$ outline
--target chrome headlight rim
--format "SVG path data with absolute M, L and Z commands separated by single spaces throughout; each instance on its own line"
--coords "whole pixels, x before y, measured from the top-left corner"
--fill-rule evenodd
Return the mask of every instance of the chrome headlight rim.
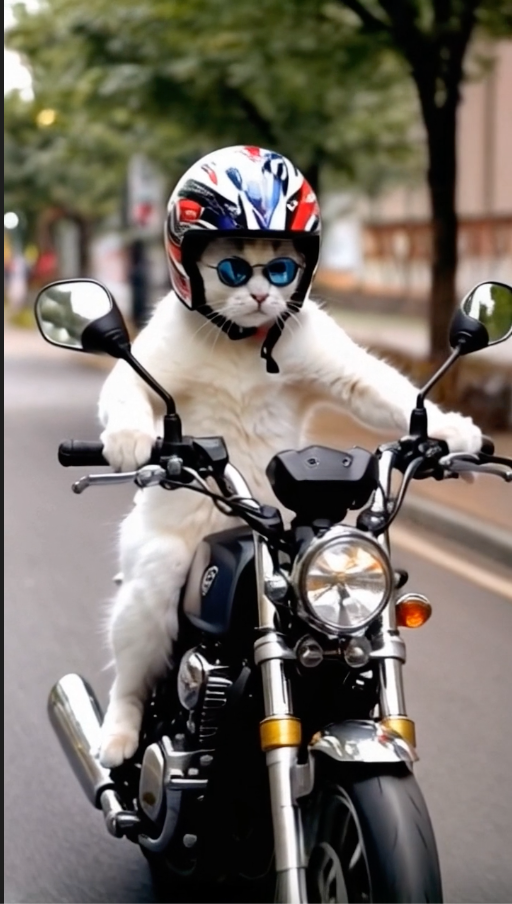
M 389 557 L 385 550 L 370 534 L 349 526 L 338 526 L 329 529 L 319 536 L 315 538 L 305 551 L 296 558 L 291 575 L 291 583 L 295 593 L 298 605 L 298 614 L 305 622 L 325 635 L 336 637 L 360 635 L 377 619 L 389 602 L 393 589 L 393 571 Z M 372 552 L 380 562 L 385 580 L 385 590 L 382 600 L 369 617 L 357 625 L 340 627 L 319 618 L 309 602 L 305 584 L 310 564 L 320 552 L 336 542 L 341 541 L 352 542 L 366 548 L 370 547 Z

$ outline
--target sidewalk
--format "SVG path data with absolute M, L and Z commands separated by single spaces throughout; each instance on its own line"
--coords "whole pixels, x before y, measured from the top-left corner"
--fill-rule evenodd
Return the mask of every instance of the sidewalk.
M 400 517 L 422 526 L 439 535 L 462 543 L 468 548 L 484 554 L 512 568 L 512 485 L 489 475 L 481 475 L 472 486 L 459 479 L 437 482 L 433 480 L 415 481 L 410 489 Z M 397 437 L 371 431 L 333 409 L 319 409 L 311 419 L 308 441 L 340 448 L 347 448 L 358 445 L 373 451 L 381 443 Z M 4 349 L 7 358 L 22 357 L 66 360 L 66 364 L 73 364 L 79 367 L 92 367 L 108 372 L 115 363 L 106 357 L 88 355 L 51 348 L 36 331 L 16 328 L 5 324 Z M 497 454 L 512 458 L 512 432 L 493 434 Z
M 394 314 L 381 314 L 368 311 L 357 312 L 343 308 L 343 298 L 336 302 L 332 301 L 326 303 L 327 310 L 356 342 L 366 347 L 371 347 L 378 343 L 379 348 L 401 351 L 405 349 L 415 358 L 427 358 L 429 338 L 426 320 Z M 471 362 L 484 362 L 497 368 L 510 368 L 510 374 L 512 379 L 512 340 L 487 349 L 483 349 L 471 356 Z

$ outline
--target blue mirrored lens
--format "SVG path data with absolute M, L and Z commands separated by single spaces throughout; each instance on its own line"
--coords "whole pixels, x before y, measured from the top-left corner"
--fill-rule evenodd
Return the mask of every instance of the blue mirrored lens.
M 252 268 L 247 262 L 239 258 L 230 258 L 220 261 L 217 267 L 217 272 L 220 279 L 224 284 L 233 287 L 242 285 L 248 281 L 252 273 Z
M 272 261 L 265 267 L 264 271 L 267 278 L 274 286 L 284 286 L 290 284 L 294 279 L 297 273 L 298 265 L 292 258 L 279 258 Z

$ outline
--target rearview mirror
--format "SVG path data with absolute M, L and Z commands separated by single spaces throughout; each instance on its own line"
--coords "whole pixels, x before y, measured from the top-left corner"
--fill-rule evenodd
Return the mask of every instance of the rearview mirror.
M 476 286 L 466 295 L 453 319 L 450 332 L 450 344 L 453 348 L 460 347 L 463 355 L 504 341 L 512 336 L 512 287 L 505 284 L 492 282 L 485 282 Z
M 75 350 L 109 354 L 115 357 L 125 357 L 130 348 L 129 336 L 122 316 L 110 292 L 99 282 L 89 279 L 58 281 L 48 285 L 38 294 L 35 304 L 35 313 L 38 326 L 44 338 L 52 344 Z

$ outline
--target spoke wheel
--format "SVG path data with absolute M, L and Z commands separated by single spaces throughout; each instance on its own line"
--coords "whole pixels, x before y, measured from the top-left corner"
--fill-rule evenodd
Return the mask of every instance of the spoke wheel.
M 406 766 L 362 768 L 318 761 L 317 784 L 314 792 L 304 805 L 303 818 L 308 859 L 307 873 L 308 901 L 312 904 L 363 904 L 372 902 L 396 904 L 441 903 L 443 899 L 438 857 L 433 831 L 424 799 L 413 775 Z
M 331 801 L 333 814 L 329 825 L 331 841 L 324 837 L 319 838 L 310 855 L 308 869 L 308 896 L 312 904 L 336 904 L 340 902 L 369 902 L 371 898 L 371 885 L 364 840 L 357 815 L 349 797 L 343 789 L 339 788 Z

